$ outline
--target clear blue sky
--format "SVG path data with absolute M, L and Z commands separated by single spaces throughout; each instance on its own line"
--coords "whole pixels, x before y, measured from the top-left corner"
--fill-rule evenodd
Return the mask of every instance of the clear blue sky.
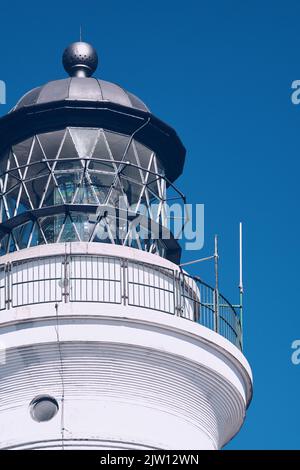
M 2 7 L 0 37 L 1 49 L 0 79 L 7 82 L 7 106 L 0 106 L 0 114 L 4 114 L 25 91 L 47 81 L 65 76 L 61 63 L 61 53 L 67 44 L 79 38 L 79 25 L 83 24 L 83 39 L 91 42 L 98 50 L 101 64 L 98 74 L 101 78 L 117 82 L 143 99 L 154 113 L 176 128 L 187 148 L 186 170 L 177 185 L 188 195 L 189 203 L 205 203 L 205 247 L 200 253 L 190 252 L 184 254 L 184 261 L 211 253 L 213 233 L 220 235 L 221 266 L 221 291 L 231 299 L 237 294 L 238 270 L 237 239 L 238 221 L 243 220 L 245 229 L 245 353 L 253 369 L 255 386 L 253 399 L 243 430 L 227 447 L 233 449 L 300 449 L 300 367 L 291 364 L 291 342 L 300 338 L 299 281 L 299 196 L 300 106 L 293 106 L 290 99 L 292 81 L 300 78 L 300 5 L 299 1 L 252 0 L 245 3 L 239 0 L 177 2 L 173 0 L 85 2 L 51 0 L 46 6 L 40 2 L 8 2 Z M 200 265 L 191 269 L 193 274 L 206 275 L 208 268 Z

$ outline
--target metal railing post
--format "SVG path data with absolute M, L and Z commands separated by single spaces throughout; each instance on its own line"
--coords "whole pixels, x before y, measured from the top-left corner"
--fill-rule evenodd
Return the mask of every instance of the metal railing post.
M 215 249 L 214 254 L 215 274 L 215 279 L 214 300 L 214 315 L 215 313 L 214 329 L 217 333 L 219 330 L 219 290 L 218 269 L 218 262 L 219 258 L 218 249 L 218 238 L 216 234 L 215 236 Z
M 69 267 L 71 259 L 71 255 L 68 255 L 67 252 L 64 256 L 63 263 L 63 276 L 62 295 L 64 299 L 64 302 L 67 303 L 70 301 L 70 271 Z
M 241 350 L 243 350 L 243 290 L 241 287 L 240 292 L 240 315 L 239 322 L 240 338 L 240 342 Z
M 123 303 L 124 306 L 126 306 L 128 301 L 128 260 L 126 259 L 122 259 L 121 262 L 121 288 Z
M 174 271 L 175 290 L 174 294 L 175 300 L 175 315 L 178 316 L 182 316 L 182 289 L 181 285 L 182 281 L 182 274 L 183 273 Z
M 239 228 L 239 247 L 240 269 L 240 278 L 239 282 L 240 302 L 240 339 L 241 349 L 243 349 L 243 295 L 244 291 L 243 282 L 243 227 L 241 222 L 240 221 Z
M 5 266 L 5 304 L 7 309 L 10 309 L 10 306 L 12 302 L 11 283 L 11 269 L 12 263 L 8 262 L 7 262 Z

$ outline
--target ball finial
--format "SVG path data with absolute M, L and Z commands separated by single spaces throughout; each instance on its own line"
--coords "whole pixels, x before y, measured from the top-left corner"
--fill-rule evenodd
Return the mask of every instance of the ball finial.
M 90 77 L 94 73 L 97 68 L 98 62 L 98 56 L 96 50 L 89 44 L 85 42 L 74 42 L 67 47 L 64 51 L 62 61 L 63 61 L 63 65 L 66 71 L 70 76 L 85 77 Z

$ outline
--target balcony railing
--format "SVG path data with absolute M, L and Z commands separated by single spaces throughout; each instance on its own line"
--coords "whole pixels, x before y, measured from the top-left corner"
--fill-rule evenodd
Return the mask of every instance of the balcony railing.
M 242 333 L 239 313 L 218 291 L 199 279 L 192 277 L 181 271 L 169 269 L 164 267 L 128 259 L 95 255 L 72 255 L 68 254 L 42 257 L 11 262 L 0 265 L 0 310 L 35 304 L 55 302 L 89 302 L 117 304 L 160 311 L 169 314 L 176 315 L 201 324 L 225 337 L 242 350 Z

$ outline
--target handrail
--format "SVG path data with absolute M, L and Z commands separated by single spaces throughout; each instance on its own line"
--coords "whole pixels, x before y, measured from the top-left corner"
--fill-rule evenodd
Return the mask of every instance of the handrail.
M 225 297 L 199 278 L 190 276 L 182 271 L 131 259 L 101 255 L 67 254 L 69 255 L 49 255 L 22 260 L 18 260 L 0 265 L 0 310 L 4 310 L 34 304 L 54 302 L 89 302 L 108 303 L 154 310 L 179 316 L 188 320 L 196 322 L 215 331 L 242 349 L 242 330 L 240 316 L 237 310 Z M 218 308 L 216 312 L 216 293 L 218 297 Z

